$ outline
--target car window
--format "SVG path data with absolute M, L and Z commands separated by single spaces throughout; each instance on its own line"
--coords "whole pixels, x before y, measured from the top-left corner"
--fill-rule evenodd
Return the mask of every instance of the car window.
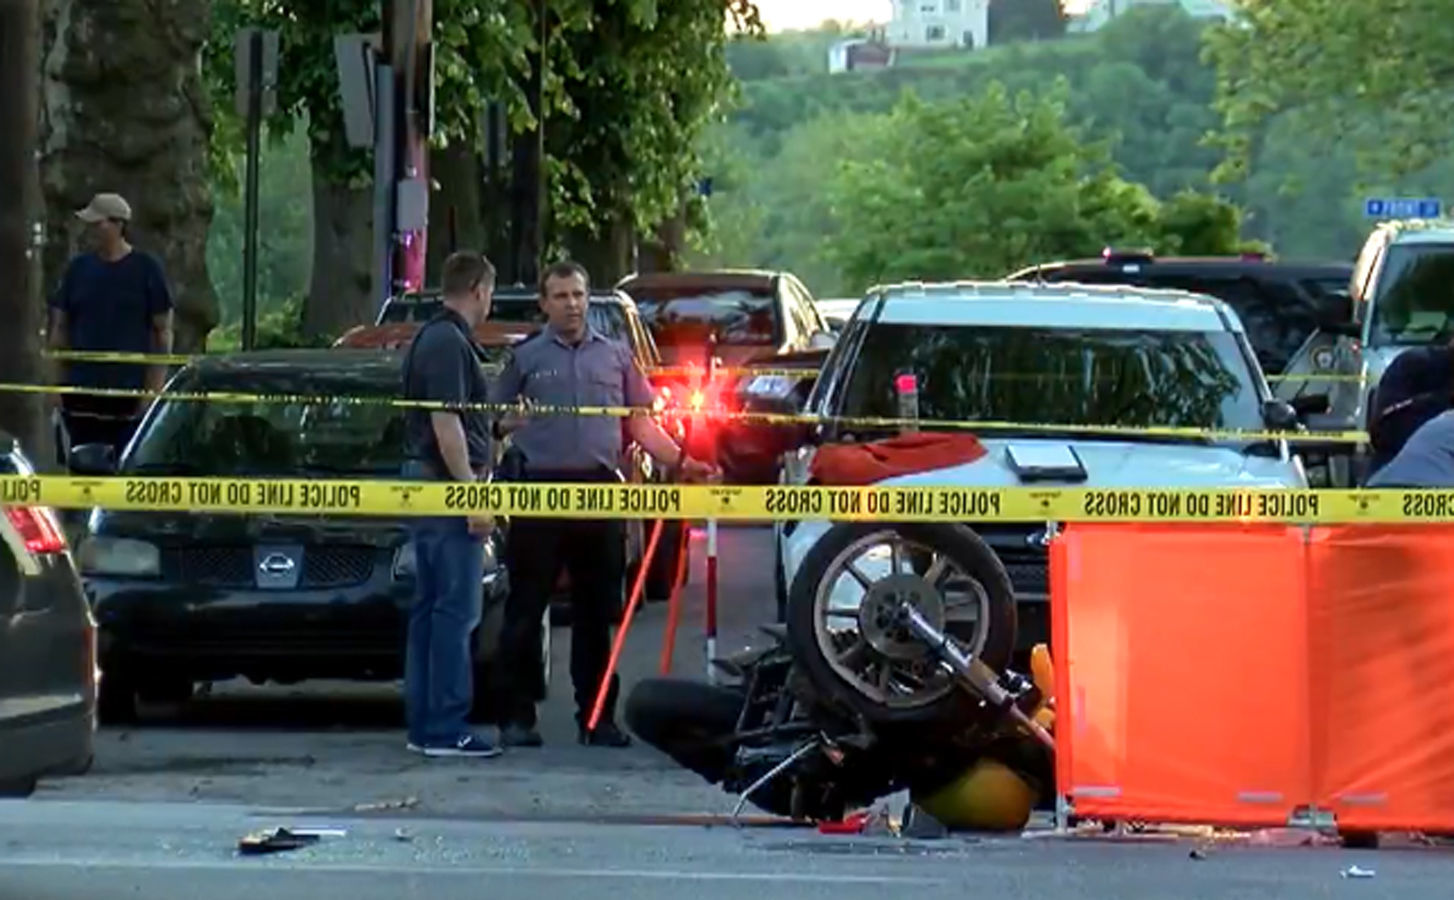
M 544 324 L 546 317 L 535 297 L 522 298 L 512 297 L 504 298 L 497 296 L 492 303 L 489 321 L 512 324 Z M 630 341 L 625 313 L 617 303 L 592 301 L 587 308 L 587 317 L 589 324 L 604 336 L 619 341 Z
M 917 377 L 920 418 L 1077 425 L 1156 426 L 1255 429 L 1261 427 L 1261 399 L 1235 335 L 1230 332 L 1199 332 L 898 324 L 878 324 L 867 332 L 837 406 L 839 414 L 852 417 L 898 416 L 896 382 L 898 375 L 911 373 Z
M 1370 344 L 1422 344 L 1446 339 L 1454 333 L 1454 244 L 1390 244 L 1375 290 Z
M 1090 284 L 1111 284 L 1144 285 L 1146 281 L 1145 273 L 1141 271 L 1127 271 L 1109 266 L 1104 268 L 1094 269 L 1053 269 L 1040 272 L 1041 279 L 1047 282 L 1066 282 Z M 1023 280 L 1036 280 L 1033 276 Z
M 419 322 L 427 321 L 437 315 L 444 305 L 441 298 L 410 298 L 402 300 L 391 299 L 385 303 L 376 324 Z
M 656 336 L 659 345 L 694 342 L 715 334 L 721 344 L 753 346 L 772 346 L 778 342 L 782 327 L 775 291 L 770 286 L 759 289 L 705 290 L 693 287 L 661 286 L 631 290 L 643 318 Z
M 1350 279 L 1342 275 L 1331 275 L 1323 277 L 1303 279 L 1300 284 L 1303 290 L 1312 300 L 1319 316 L 1323 318 L 1345 318 L 1350 310 L 1349 302 L 1350 294 Z
M 161 472 L 201 476 L 244 475 L 286 477 L 333 473 L 351 477 L 396 477 L 404 460 L 404 409 L 381 402 L 353 402 L 345 399 L 318 403 L 165 401 L 148 417 L 122 465 L 122 473 Z M 397 383 L 363 385 L 351 380 L 342 391 L 315 384 L 296 393 L 387 398 L 397 394 Z M 198 384 L 185 390 L 248 392 L 250 385 Z
M 1228 303 L 1240 319 L 1260 364 L 1268 373 L 1279 373 L 1318 325 L 1316 311 L 1289 285 L 1243 277 L 1213 277 L 1193 275 L 1166 275 L 1155 278 L 1155 286 L 1178 289 L 1213 297 Z

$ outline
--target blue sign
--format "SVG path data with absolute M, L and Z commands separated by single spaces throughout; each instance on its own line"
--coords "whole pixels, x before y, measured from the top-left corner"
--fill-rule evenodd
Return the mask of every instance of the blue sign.
M 714 183 L 714 179 L 710 176 L 699 179 L 697 186 L 698 194 L 704 197 L 710 197 L 713 195 Z
M 1442 207 L 1441 201 L 1436 198 L 1370 198 L 1365 200 L 1365 216 L 1369 218 L 1390 219 L 1428 219 L 1437 218 L 1441 215 Z

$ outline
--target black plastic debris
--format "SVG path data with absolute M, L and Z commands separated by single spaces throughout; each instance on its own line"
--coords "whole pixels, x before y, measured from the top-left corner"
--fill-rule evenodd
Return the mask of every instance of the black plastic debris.
M 905 807 L 900 830 L 901 836 L 912 839 L 942 839 L 949 837 L 949 830 L 945 825 L 916 804 L 910 803 Z
M 248 834 L 238 842 L 238 853 L 245 855 L 261 855 L 293 850 L 312 845 L 320 841 L 323 836 L 332 835 L 341 835 L 345 832 L 331 830 L 309 829 L 294 830 L 282 827 L 278 827 Z

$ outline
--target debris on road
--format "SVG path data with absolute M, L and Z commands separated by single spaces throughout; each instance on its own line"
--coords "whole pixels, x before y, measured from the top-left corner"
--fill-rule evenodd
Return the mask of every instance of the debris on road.
M 353 812 L 372 812 L 405 809 L 410 809 L 419 805 L 418 797 L 411 796 L 403 799 L 396 800 L 357 804 L 352 807 Z
M 902 819 L 901 834 L 905 837 L 915 839 L 943 839 L 949 837 L 949 830 L 944 824 L 915 804 L 911 803 L 905 807 Z
M 248 834 L 238 842 L 238 852 L 245 855 L 259 855 L 297 849 L 317 843 L 324 836 L 346 836 L 346 831 L 333 829 L 290 829 L 283 827 L 278 827 Z
M 1373 878 L 1376 874 L 1375 870 L 1367 869 L 1363 869 L 1356 865 L 1354 865 L 1340 872 L 1342 878 Z
M 412 842 L 414 838 L 413 834 L 401 826 L 394 831 L 394 840 L 401 842 Z

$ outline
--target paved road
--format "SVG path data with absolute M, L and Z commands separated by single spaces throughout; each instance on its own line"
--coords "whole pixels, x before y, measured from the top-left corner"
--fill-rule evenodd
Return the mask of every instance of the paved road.
M 1356 897 L 1363 899 L 1443 896 L 1454 873 L 1454 855 L 1435 850 L 1363 853 L 1331 849 L 1225 849 L 1194 862 L 1185 844 L 1079 842 L 1052 838 L 921 841 L 820 836 L 804 830 L 613 826 L 545 822 L 509 823 L 428 819 L 320 818 L 227 805 L 9 801 L 0 803 L 0 897 L 38 900 L 143 897 L 153 900 L 292 898 L 480 898 L 597 898 L 606 892 L 620 900 L 679 900 L 687 891 L 696 900 L 736 898 L 880 898 L 911 890 L 914 896 L 956 898 L 1156 898 Z M 312 847 L 266 857 L 239 857 L 235 844 L 243 834 L 280 825 L 345 830 Z M 1372 880 L 1344 880 L 1339 873 L 1353 863 L 1375 871 Z
M 545 816 L 574 817 L 730 811 L 735 799 L 676 769 L 657 752 L 640 746 L 626 751 L 576 746 L 569 674 L 569 628 L 554 630 L 554 689 L 541 718 L 546 748 L 516 750 L 497 760 L 428 761 L 405 751 L 399 690 L 394 684 L 307 683 L 287 688 L 229 684 L 215 687 L 213 696 L 151 718 L 140 727 L 101 730 L 95 769 L 84 777 L 43 781 L 39 797 L 239 802 L 342 811 L 361 805 L 410 803 L 419 814 L 498 817 Z M 757 626 L 773 617 L 772 581 L 767 563 L 771 533 L 768 528 L 722 528 L 720 546 L 719 652 L 762 638 Z M 698 535 L 674 662 L 677 674 L 704 678 L 705 539 Z M 643 606 L 630 632 L 622 672 L 626 684 L 657 672 L 666 616 L 665 603 Z

